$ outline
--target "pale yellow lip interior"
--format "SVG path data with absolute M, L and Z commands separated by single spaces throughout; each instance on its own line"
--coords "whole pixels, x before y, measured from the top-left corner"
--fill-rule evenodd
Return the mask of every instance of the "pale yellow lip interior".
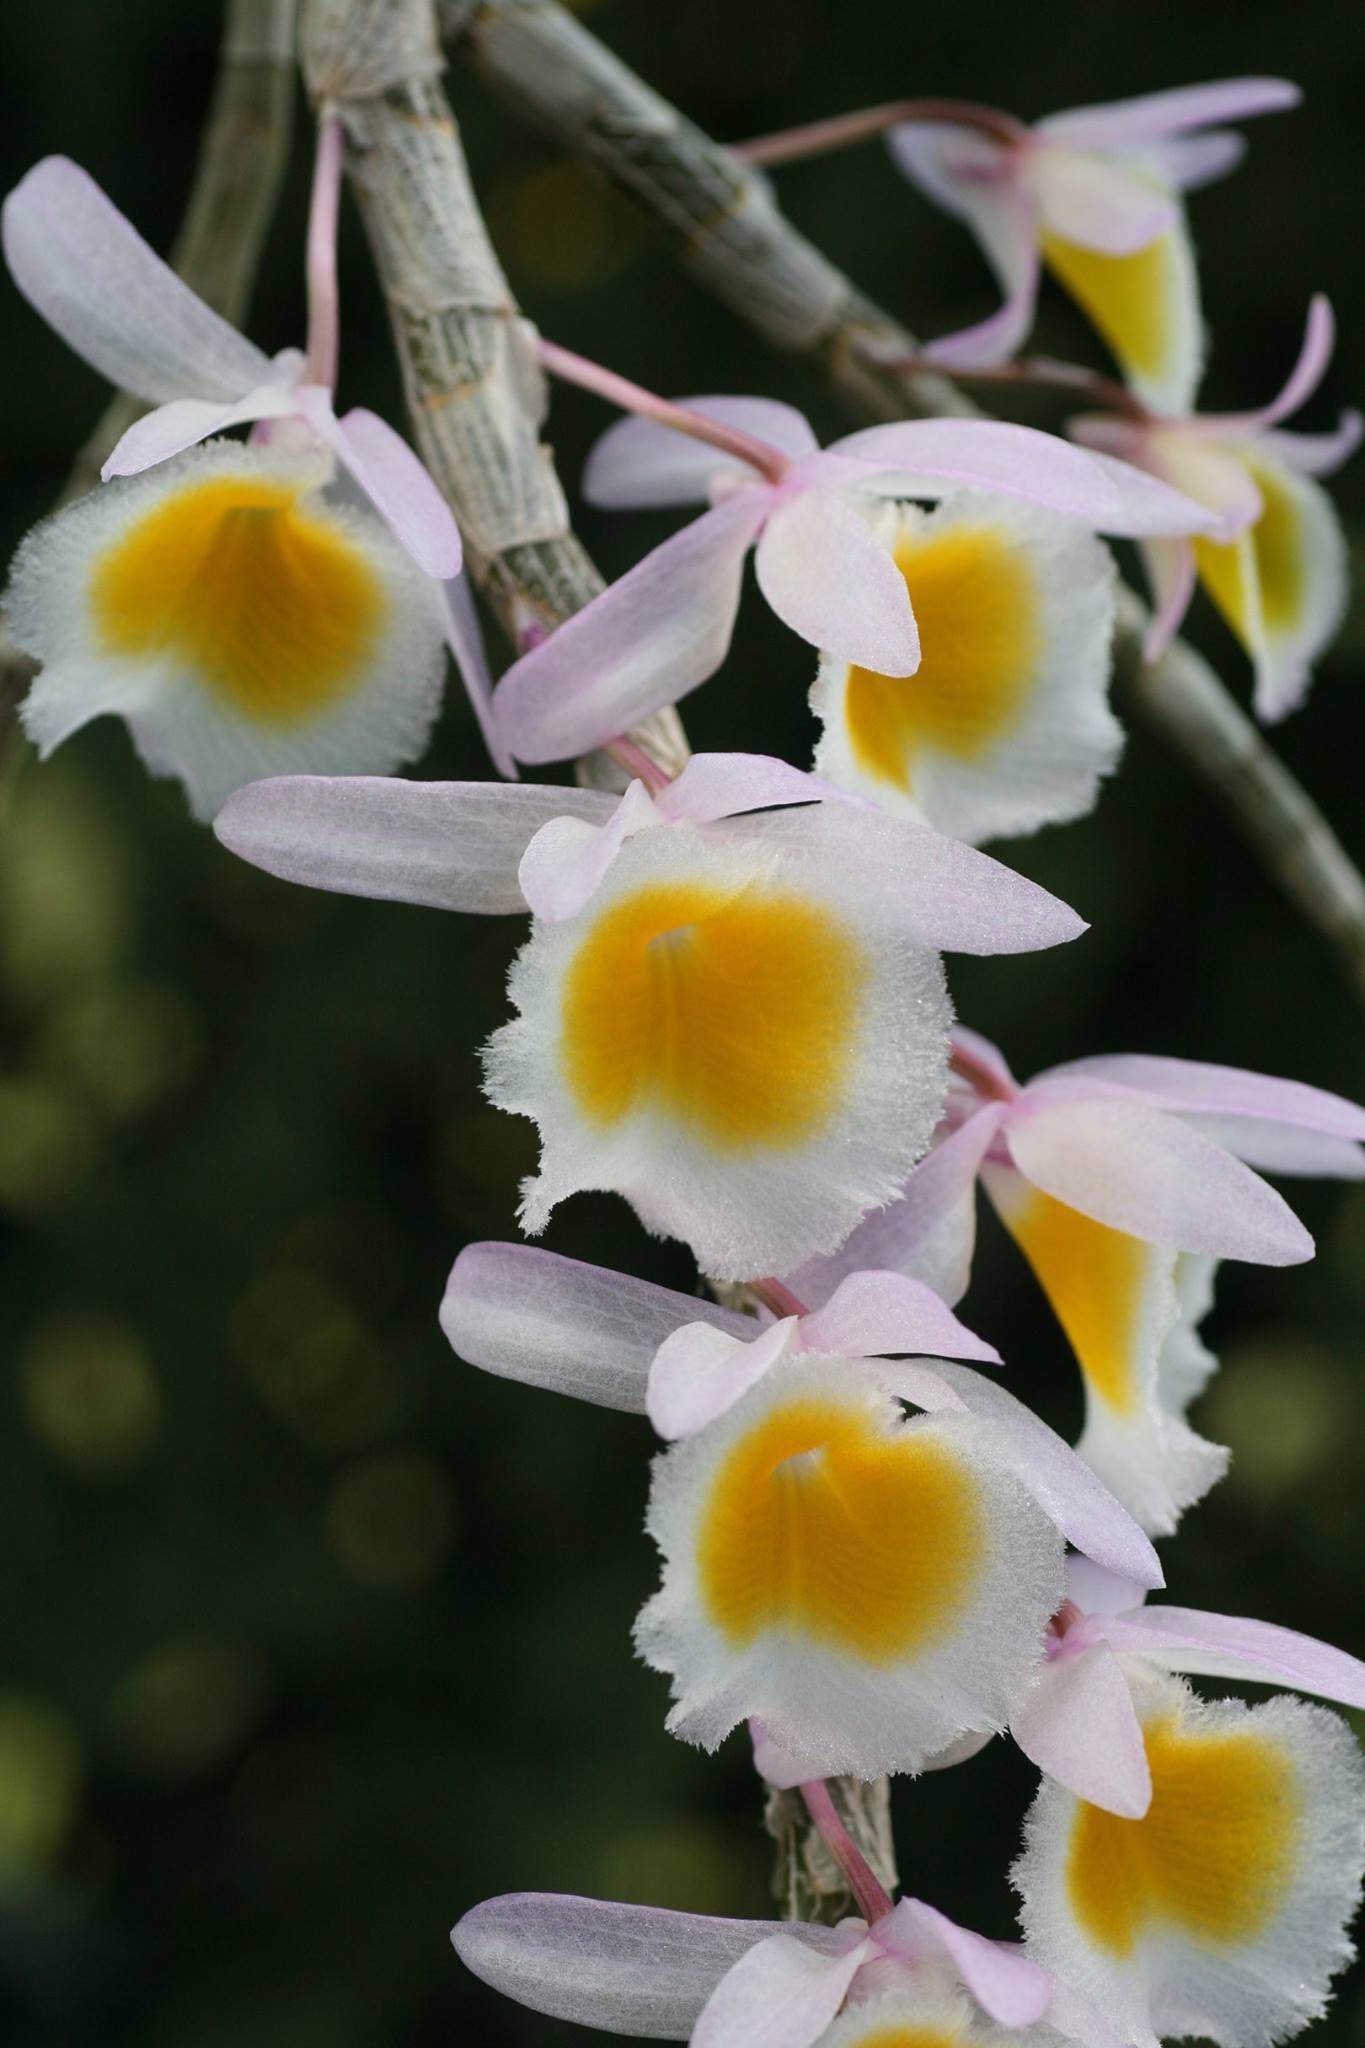
M 706 883 L 682 882 L 644 885 L 609 907 L 590 928 L 565 981 L 560 1059 L 580 1113 L 605 1129 L 645 1104 L 660 1107 L 717 1150 L 796 1146 L 821 1131 L 842 1101 L 867 970 L 861 948 L 830 910 L 758 884 L 737 892 Z
M 1161 1253 L 1147 1243 L 1099 1223 L 1031 1187 L 1001 1208 L 1006 1225 L 1028 1260 L 1070 1342 L 1090 1393 L 1118 1416 L 1132 1416 L 1142 1405 L 1140 1350 L 1145 1293 Z
M 1034 582 L 1023 550 L 996 526 L 974 526 L 902 538 L 893 556 L 907 583 L 920 636 L 921 664 L 911 677 L 888 677 L 854 665 L 845 685 L 845 716 L 851 752 L 863 773 L 911 793 L 918 756 L 928 749 L 965 762 L 978 758 L 1017 723 L 1038 658 L 1041 632 Z
M 265 725 L 287 729 L 327 707 L 359 682 L 381 634 L 388 602 L 381 580 L 353 538 L 301 505 L 302 487 L 295 483 L 242 474 L 190 482 L 137 521 L 96 563 L 90 593 L 97 639 L 110 654 L 167 656 L 180 661 L 236 712 Z
M 1107 342 L 1120 365 L 1150 382 L 1163 376 L 1170 365 L 1176 342 L 1176 296 L 1178 289 L 1178 257 L 1174 238 L 1179 229 L 1170 229 L 1139 250 L 1128 254 L 1112 254 L 1091 249 L 1054 235 L 1043 235 L 1041 246 L 1044 261 Z
M 792 1401 L 767 1413 L 731 1450 L 713 1479 L 697 1542 L 702 1601 L 712 1622 L 736 1649 L 769 1631 L 788 1631 L 884 1666 L 930 1648 L 956 1627 L 977 1578 L 985 1538 L 972 1475 L 946 1447 L 914 1428 L 884 1432 L 869 1413 L 813 1396 Z
M 1147 1730 L 1145 1742 L 1154 1785 L 1151 1809 L 1142 1820 L 1123 1819 L 1085 1802 L 1078 1805 L 1065 1869 L 1071 1908 L 1093 1942 L 1117 1956 L 1130 1956 L 1143 1930 L 1155 1923 L 1173 1926 L 1190 1938 L 1214 1947 L 1253 1941 L 1276 1912 L 1292 1879 L 1299 1820 L 1293 1766 L 1281 1746 L 1253 1729 L 1219 1734 L 1190 1733 L 1172 1715 Z

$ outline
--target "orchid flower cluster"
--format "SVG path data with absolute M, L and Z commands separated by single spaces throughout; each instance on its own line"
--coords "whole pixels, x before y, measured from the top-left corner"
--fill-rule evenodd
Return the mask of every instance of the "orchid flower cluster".
M 1022 123 L 955 102 L 896 108 L 881 123 L 907 176 L 974 229 L 1007 294 L 999 314 L 928 352 L 956 370 L 998 365 L 1024 341 L 1044 267 L 1098 326 L 1127 380 L 1115 412 L 1079 421 L 1074 441 L 987 419 L 931 419 L 864 429 L 823 448 L 797 411 L 764 397 L 663 401 L 546 344 L 545 365 L 624 404 L 583 479 L 597 505 L 706 508 L 488 687 L 453 516 L 414 453 L 373 414 L 335 411 L 338 125 L 323 118 L 307 258 L 309 349 L 267 357 L 191 295 L 80 169 L 40 163 L 4 205 L 5 258 L 28 301 L 97 369 L 155 407 L 118 443 L 99 486 L 22 543 L 5 601 L 15 638 L 43 662 L 23 719 L 44 751 L 102 712 L 123 717 L 149 767 L 177 775 L 226 848 L 274 875 L 313 888 L 530 922 L 484 1062 L 490 1101 L 538 1126 L 541 1164 L 522 1190 L 528 1235 L 580 1189 L 618 1193 L 652 1231 L 683 1241 L 723 1300 L 678 1293 L 527 1244 L 475 1243 L 455 1261 L 440 1316 L 453 1351 L 481 1371 L 647 1417 L 657 1437 L 647 1520 L 660 1580 L 634 1627 L 637 1653 L 671 1685 L 670 1731 L 709 1750 L 744 1728 L 761 1782 L 800 1790 L 858 1909 L 837 1925 L 721 1920 L 588 1899 L 521 1894 L 477 1905 L 453 1936 L 471 1971 L 539 2012 L 707 2048 L 1138 2048 L 1193 2032 L 1236 2048 L 1279 2042 L 1323 2010 L 1365 1870 L 1365 1770 L 1347 1725 L 1315 1700 L 1365 1707 L 1365 1665 L 1284 1626 L 1165 1605 L 1156 1549 L 1227 1466 L 1186 1415 L 1217 1363 L 1198 1335 L 1221 1259 L 1293 1265 L 1313 1242 L 1262 1173 L 1365 1177 L 1365 1110 L 1303 1083 L 1149 1054 L 1075 1058 L 1021 1084 L 996 1046 L 954 1021 L 942 955 L 1024 955 L 1078 939 L 1084 920 L 979 846 L 1088 812 L 1123 743 L 1106 695 L 1117 576 L 1103 536 L 1137 540 L 1159 596 L 1152 651 L 1174 633 L 1198 573 L 1251 653 L 1264 717 L 1294 705 L 1342 604 L 1341 539 L 1314 476 L 1350 452 L 1359 422 L 1319 438 L 1279 430 L 1325 370 L 1333 329 L 1321 299 L 1287 390 L 1259 414 L 1192 415 L 1202 336 L 1182 193 L 1231 168 L 1243 145 L 1217 124 L 1293 103 L 1279 81 L 1245 80 Z M 988 1941 L 922 1900 L 889 1897 L 842 1823 L 827 1780 L 955 1768 L 1008 1735 L 1041 1773 L 1016 1866 L 1023 1942 Z M 723 667 L 750 551 L 763 598 L 806 647 L 821 735 L 809 770 L 764 755 L 704 753 L 670 779 L 628 733 Z M 1033 1270 L 1077 1358 L 1086 1422 L 1073 1448 L 1003 1384 L 1000 1354 L 958 1317 L 972 1274 L 978 1185 Z M 436 716 L 446 647 L 456 651 L 502 781 L 403 781 Z M 515 769 L 601 749 L 633 771 L 624 793 L 516 780 Z M 1195 1693 L 1188 1677 L 1285 1687 L 1263 1705 Z

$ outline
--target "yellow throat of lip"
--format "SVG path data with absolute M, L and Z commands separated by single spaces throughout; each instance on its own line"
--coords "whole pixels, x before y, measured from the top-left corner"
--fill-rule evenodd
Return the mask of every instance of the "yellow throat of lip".
M 647 884 L 616 901 L 590 926 L 567 977 L 562 1003 L 561 1063 L 581 1115 L 605 1129 L 645 1105 L 662 1109 L 717 1151 L 796 1146 L 819 1133 L 842 1102 L 867 971 L 861 948 L 831 910 L 757 883 L 738 892 L 701 882 Z
M 876 1665 L 888 1665 L 933 1647 L 956 1627 L 976 1582 L 985 1538 L 971 1473 L 948 1448 L 914 1427 L 880 1428 L 874 1413 L 811 1395 L 773 1409 L 733 1446 L 713 1479 L 698 1535 L 698 1566 L 704 1609 L 731 1646 L 741 1649 L 769 1630 L 803 1636 Z
M 851 751 L 864 774 L 911 792 L 918 758 L 926 749 L 966 762 L 980 757 L 1016 723 L 1039 655 L 1040 634 L 1037 597 L 1024 549 L 996 526 L 974 525 L 902 538 L 893 556 L 908 586 L 920 636 L 921 664 L 911 677 L 889 677 L 855 666 L 848 672 L 844 709 Z
M 287 729 L 342 698 L 361 678 L 381 635 L 389 602 L 379 576 L 352 536 L 302 505 L 303 485 L 242 474 L 189 482 L 135 522 L 96 563 L 90 593 L 96 636 L 105 652 L 126 656 L 165 657 L 190 669 L 210 692 L 239 713 L 264 725 Z

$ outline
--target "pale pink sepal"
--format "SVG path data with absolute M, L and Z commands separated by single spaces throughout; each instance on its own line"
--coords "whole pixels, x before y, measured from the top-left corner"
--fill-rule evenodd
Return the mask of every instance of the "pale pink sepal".
M 1103 1614 L 1127 1614 L 1143 1605 L 1145 1590 L 1134 1582 L 1108 1570 L 1083 1555 L 1075 1554 L 1067 1559 L 1068 1597 L 1083 1616 Z
M 298 775 L 264 779 L 236 791 L 217 814 L 213 830 L 228 850 L 283 879 L 328 891 L 470 912 L 504 914 L 526 910 L 517 879 L 517 866 L 532 836 L 550 819 L 565 812 L 591 822 L 606 822 L 617 801 L 605 792 L 521 784 L 416 782 L 395 777 L 329 777 Z
M 1003 1053 L 992 1041 L 959 1021 L 954 1026 L 952 1034 L 953 1054 L 962 1056 L 971 1067 L 978 1070 L 982 1081 L 988 1084 L 989 1090 L 1003 1100 L 1012 1100 L 1019 1092 L 1019 1085 Z
M 692 1434 L 726 1412 L 764 1376 L 791 1347 L 797 1335 L 798 1321 L 793 1315 L 775 1322 L 746 1339 L 696 1320 L 672 1332 L 660 1346 L 649 1371 L 645 1410 L 659 1435 L 670 1441 Z
M 556 817 L 543 826 L 526 849 L 518 869 L 518 882 L 527 904 L 535 916 L 551 923 L 574 917 L 593 896 L 622 846 L 636 833 L 660 823 L 659 811 L 641 781 L 632 781 L 605 824 L 599 825 L 574 817 Z
M 1235 131 L 1213 130 L 1204 133 L 1164 138 L 1144 148 L 1141 155 L 1169 185 L 1182 192 L 1199 189 L 1225 176 L 1240 164 L 1247 152 L 1246 139 Z
M 1223 1116 L 1187 1112 L 1185 1120 L 1254 1169 L 1273 1174 L 1358 1180 L 1365 1177 L 1365 1150 L 1359 1142 L 1270 1120 L 1237 1115 Z
M 1037 206 L 1018 174 L 1023 149 L 1007 150 L 991 138 L 950 124 L 904 123 L 887 132 L 887 146 L 902 172 L 939 204 L 968 223 L 979 240 L 1002 293 L 1002 306 L 986 320 L 926 344 L 925 354 L 949 368 L 988 368 L 1008 359 L 1019 349 L 1034 319 L 1039 275 Z
M 753 1319 L 699 1298 L 532 1246 L 488 1241 L 466 1247 L 454 1263 L 440 1312 L 441 1326 L 453 1349 L 467 1362 L 493 1374 L 627 1412 L 644 1414 L 651 1363 L 662 1342 L 684 1323 L 702 1323 L 742 1346 L 757 1328 Z
M 1143 658 L 1149 665 L 1159 660 L 1176 638 L 1193 598 L 1197 579 L 1197 566 L 1194 550 L 1186 539 L 1154 536 L 1139 543 L 1142 561 L 1152 595 L 1153 613 L 1143 637 Z
M 1055 1199 L 1112 1228 L 1162 1246 L 1270 1265 L 1296 1264 L 1313 1256 L 1313 1240 L 1278 1194 L 1229 1153 L 1178 1118 L 1136 1101 L 1098 1094 L 1091 1099 L 1067 1099 L 1059 1091 L 1083 1085 L 1056 1081 L 1032 1086 L 1014 1108 L 1005 1136 L 1015 1164 L 1028 1180 Z
M 933 1290 L 923 1283 L 896 1271 L 853 1272 L 840 1283 L 825 1305 L 800 1320 L 799 1341 L 802 1348 L 852 1359 L 898 1354 L 954 1358 L 1001 1364 L 999 1351 L 966 1328 Z
M 508 670 L 494 694 L 494 717 L 508 750 L 523 762 L 549 762 L 589 751 L 687 694 L 718 668 L 729 645 L 739 601 L 744 558 L 767 513 L 767 495 L 755 490 L 726 501 L 675 533 Z
M 1093 1616 L 1083 1625 L 1090 1636 L 1100 1638 L 1117 1652 L 1147 1655 L 1167 1669 L 1191 1674 L 1280 1684 L 1359 1709 L 1365 1707 L 1365 1664 L 1339 1649 L 1293 1630 L 1247 1618 L 1226 1616 L 1156 1604 L 1113 1615 Z
M 1010 1729 L 1016 1743 L 1038 1768 L 1090 1803 L 1127 1818 L 1141 1818 L 1151 1805 L 1152 1783 L 1142 1732 L 1128 1684 L 1112 1651 L 1103 1643 L 1046 1663 L 1011 1718 Z
M 652 1907 L 549 1894 L 523 1893 L 494 1898 L 472 1908 L 451 1932 L 452 1944 L 463 1963 L 484 1982 L 534 2010 L 609 2032 L 686 2041 L 717 1984 L 756 1944 L 776 1935 L 820 1958 L 842 1959 L 848 1936 L 844 1930 L 811 1926 L 783 1929 L 781 1923 L 686 1914 Z
M 847 496 L 836 488 L 802 491 L 774 510 L 756 546 L 755 569 L 759 586 L 771 608 L 791 629 L 817 649 L 880 674 L 908 677 L 920 666 L 920 644 L 906 581 L 888 550 Z
M 284 378 L 254 388 L 232 404 L 195 398 L 175 399 L 157 407 L 129 426 L 101 467 L 101 479 L 135 475 L 237 425 L 289 417 L 296 410 L 297 392 Z
M 1275 430 L 1264 431 L 1259 438 L 1262 449 L 1290 469 L 1314 477 L 1329 475 L 1341 466 L 1358 448 L 1365 433 L 1365 418 L 1357 411 L 1349 409 L 1342 412 L 1337 429 L 1321 433 Z
M 712 822 L 749 811 L 827 801 L 839 802 L 863 809 L 860 800 L 819 777 L 772 756 L 734 752 L 693 754 L 679 774 L 654 798 L 659 815 L 671 820 L 686 819 L 694 823 Z
M 980 1167 L 997 1134 L 1004 1113 L 1000 1105 L 982 1109 L 936 1145 L 916 1167 L 895 1202 L 866 1216 L 838 1253 L 811 1260 L 785 1278 L 798 1298 L 813 1305 L 827 1301 L 847 1276 L 862 1269 L 892 1269 L 923 1281 L 951 1305 L 960 1300 L 968 1285 L 975 1239 L 975 1188 Z
M 1135 537 L 1150 534 L 1189 534 L 1214 530 L 1215 514 L 1148 472 L 1025 426 L 998 421 L 939 419 L 906 422 L 863 429 L 833 444 L 828 454 L 865 463 L 871 481 L 878 470 L 997 490 L 1081 520 L 1101 532 Z
M 1164 1574 L 1150 1540 L 1078 1455 L 1026 1405 L 969 1366 L 941 1360 L 928 1363 L 889 1360 L 878 1366 L 878 1377 L 893 1391 L 930 1413 L 945 1409 L 975 1414 L 997 1425 L 996 1441 L 1008 1464 L 1070 1544 L 1115 1573 L 1143 1587 L 1164 1586 Z
M 618 420 L 595 442 L 582 473 L 582 494 L 589 503 L 607 509 L 659 508 L 708 502 L 713 478 L 725 469 L 746 469 L 738 457 L 654 420 L 636 417 Z M 687 398 L 675 401 L 686 409 L 771 446 L 794 461 L 814 451 L 818 445 L 809 424 L 796 409 L 782 402 L 759 397 L 719 395 Z
M 1180 216 L 1179 202 L 1117 159 L 1107 159 L 1067 147 L 1039 148 L 1033 161 L 1033 175 L 1040 197 L 1047 231 L 1086 248 L 1112 255 L 1132 254 L 1146 247 L 1173 226 Z
M 1299 354 L 1287 380 L 1274 400 L 1265 406 L 1240 413 L 1200 415 L 1198 422 L 1198 432 L 1239 438 L 1276 425 L 1296 412 L 1314 394 L 1326 371 L 1335 346 L 1335 319 L 1329 299 L 1319 292 L 1311 299 Z
M 338 454 L 405 550 L 426 573 L 441 581 L 458 576 L 462 563 L 462 543 L 455 517 L 428 471 L 406 441 L 379 416 L 364 408 L 353 408 L 336 421 Z
M 1301 101 L 1301 90 L 1288 80 L 1271 77 L 1248 77 L 1179 88 L 1065 111 L 1039 121 L 1035 131 L 1040 137 L 1082 148 L 1136 148 L 1151 140 L 1294 107 Z
M 53 329 L 111 383 L 153 404 L 194 395 L 233 403 L 271 379 L 268 357 L 213 311 L 162 261 L 85 171 L 65 157 L 55 156 L 42 160 L 18 184 L 4 202 L 2 231 L 5 257 L 18 288 Z
M 1343 1139 L 1365 1140 L 1365 1107 L 1313 1085 L 1213 1063 L 1142 1054 L 1112 1054 L 1087 1057 L 1054 1067 L 1035 1077 L 1035 1084 L 1063 1078 L 1092 1078 L 1133 1092 L 1154 1106 L 1177 1110 L 1271 1121 Z
M 691 2048 L 810 2048 L 834 2019 L 860 1966 L 875 1952 L 858 1921 L 834 1932 L 855 1937 L 842 1954 L 819 1953 L 787 1932 L 766 1936 L 738 1961 L 717 1986 L 700 2015 L 691 2037 Z
M 1024 1955 L 1016 1945 L 994 1942 L 958 1924 L 922 1900 L 905 1898 L 877 1923 L 874 1932 L 878 1946 L 912 1964 L 946 1964 L 981 2008 L 1000 2025 L 1020 2028 L 1041 2019 L 1048 2008 L 1052 1987 L 1048 1973 Z
M 492 682 L 481 628 L 468 577 L 462 574 L 444 581 L 440 587 L 445 607 L 447 641 L 490 758 L 501 775 L 512 781 L 519 779 L 516 763 L 503 747 L 492 716 Z

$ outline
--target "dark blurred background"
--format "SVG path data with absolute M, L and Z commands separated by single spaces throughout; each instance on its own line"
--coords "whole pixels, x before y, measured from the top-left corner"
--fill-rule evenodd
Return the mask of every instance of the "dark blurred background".
M 449 1355 L 434 1318 L 445 1274 L 462 1241 L 514 1235 L 515 1184 L 533 1160 L 533 1132 L 481 1102 L 475 1047 L 505 1014 L 502 979 L 520 927 L 309 895 L 236 864 L 134 760 L 122 727 L 104 720 L 18 780 L 0 858 L 0 1403 L 0 2039 L 13 2048 L 424 2048 L 473 2036 L 552 2045 L 574 2034 L 497 2001 L 461 1973 L 445 1943 L 451 1921 L 487 1893 L 544 1886 L 731 1914 L 765 1913 L 769 1855 L 743 1741 L 709 1760 L 664 1736 L 665 1682 L 631 1660 L 628 1627 L 655 1574 L 640 1524 L 650 1443 L 646 1425 L 482 1378 Z M 1055 0 L 1047 10 L 873 0 L 620 0 L 591 10 L 599 33 L 711 130 L 739 137 L 907 92 L 971 95 L 1032 117 L 1073 104 L 1242 72 L 1287 72 L 1307 88 L 1306 110 L 1253 123 L 1246 167 L 1192 201 L 1215 349 L 1206 402 L 1236 407 L 1268 399 L 1293 361 L 1310 292 L 1332 294 L 1342 353 L 1306 424 L 1361 396 L 1365 290 L 1358 246 L 1363 20 L 1327 0 L 1161 9 Z M 1023 1071 L 1094 1050 L 1144 1049 L 1226 1060 L 1365 1094 L 1359 1008 L 1186 767 L 1141 728 L 1094 817 L 1002 851 L 1093 920 L 1085 942 L 1033 960 L 953 963 L 958 1005 Z M 1211 1331 L 1225 1363 L 1195 1420 L 1235 1452 L 1232 1475 L 1166 1548 L 1173 1598 L 1297 1625 L 1361 1651 L 1363 1193 L 1307 1184 L 1291 1190 L 1321 1249 L 1307 1269 L 1225 1269 Z M 547 333 L 665 391 L 767 389 L 805 406 L 824 434 L 843 424 L 813 376 L 769 358 L 651 247 L 624 208 L 455 77 L 450 82 L 483 199 L 514 285 Z M 3 9 L 4 185 L 51 149 L 75 155 L 161 248 L 175 229 L 211 77 L 218 9 L 171 0 L 49 0 Z M 911 325 L 933 334 L 987 311 L 994 298 L 973 244 L 901 183 L 878 145 L 779 174 L 793 218 Z M 1003 1742 L 960 1771 L 896 1789 L 904 1883 L 990 1933 L 1012 1930 L 1006 1875 L 1032 1774 Z M 3 283 L 4 550 L 51 501 L 104 393 Z M 751 601 L 727 671 L 685 707 L 694 743 L 810 754 L 802 651 Z M 1365 617 L 1360 606 L 1278 744 L 1363 859 L 1360 697 Z M 987 1222 L 968 1318 L 1007 1350 L 1014 1385 L 1071 1434 L 1080 1419 L 1075 1368 L 1017 1256 Z M 342 396 L 398 412 L 386 334 L 355 220 L 346 220 Z M 688 1287 L 686 1254 L 647 1239 L 621 1202 L 580 1196 L 555 1218 L 548 1244 Z M 303 131 L 250 324 L 267 349 L 301 340 L 300 248 L 309 155 Z M 608 574 L 621 571 L 668 525 L 582 513 L 582 532 Z M 453 695 L 423 775 L 485 774 L 470 716 Z M 563 391 L 552 428 L 570 487 L 605 410 Z M 1350 1977 L 1317 2040 L 1342 2048 L 1365 2037 L 1365 1987 Z M 1246 664 L 1202 602 L 1191 629 L 1245 697 Z M 1050 292 L 1037 343 L 1060 354 L 1091 346 Z M 1360 553 L 1365 463 L 1334 485 Z

